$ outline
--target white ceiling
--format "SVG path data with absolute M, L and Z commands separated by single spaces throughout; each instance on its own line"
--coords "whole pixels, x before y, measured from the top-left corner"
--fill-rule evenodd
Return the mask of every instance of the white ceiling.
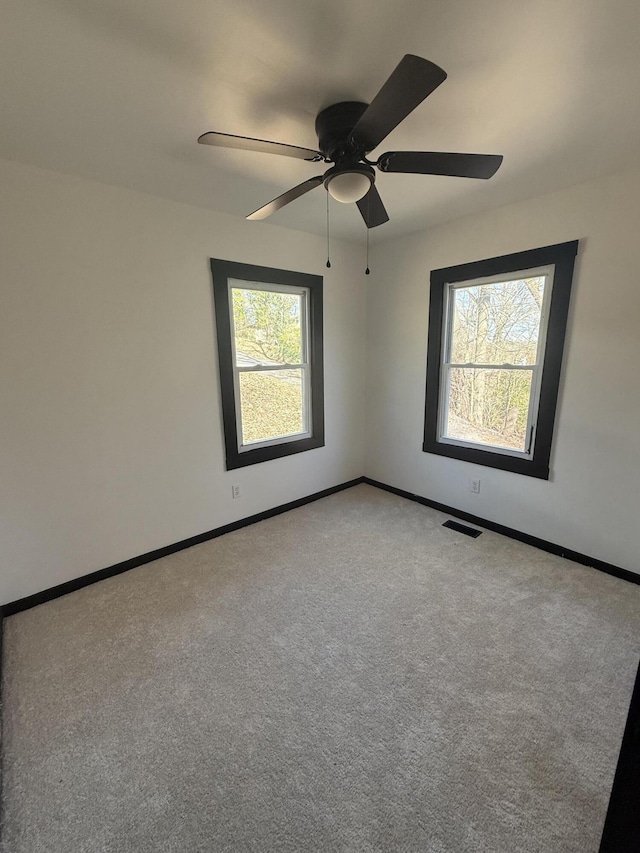
M 208 129 L 316 148 L 314 120 L 318 110 L 344 99 L 370 101 L 405 52 L 420 55 L 443 67 L 449 78 L 384 141 L 378 151 L 416 149 L 505 154 L 504 164 L 492 180 L 380 174 L 376 182 L 392 220 L 372 232 L 376 241 L 635 166 L 640 143 L 640 4 L 635 0 L 387 0 L 234 0 L 4 0 L 0 36 L 0 156 L 139 190 L 242 217 L 285 190 L 322 171 L 322 166 L 282 157 L 197 145 L 196 138 Z M 323 235 L 325 227 L 325 193 L 319 188 L 273 215 L 268 222 Z M 355 205 L 332 205 L 332 233 L 347 239 L 362 241 L 366 230 Z

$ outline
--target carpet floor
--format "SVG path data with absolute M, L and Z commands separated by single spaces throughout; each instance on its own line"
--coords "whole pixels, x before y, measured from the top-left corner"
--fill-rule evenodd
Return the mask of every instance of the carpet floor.
M 488 532 L 474 540 L 441 526 L 447 516 L 364 484 L 342 492 L 5 619 L 3 850 L 7 853 L 217 853 L 221 851 L 410 851 L 432 853 L 597 853 L 640 650 L 640 587 Z

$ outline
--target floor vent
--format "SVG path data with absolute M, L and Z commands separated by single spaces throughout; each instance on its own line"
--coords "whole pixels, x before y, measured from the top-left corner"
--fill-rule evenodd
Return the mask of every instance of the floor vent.
M 443 524 L 443 526 L 454 530 L 470 537 L 475 538 L 479 537 L 481 535 L 482 531 L 467 526 L 455 521 L 449 520 Z

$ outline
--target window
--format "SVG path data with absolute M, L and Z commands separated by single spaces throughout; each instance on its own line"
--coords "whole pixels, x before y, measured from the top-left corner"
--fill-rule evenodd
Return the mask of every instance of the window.
M 565 243 L 435 271 L 431 275 L 424 451 L 547 479 L 574 262 L 579 241 Z
M 218 344 L 227 469 L 233 469 L 323 446 L 324 438 L 322 330 L 322 277 L 288 271 L 211 259 Z

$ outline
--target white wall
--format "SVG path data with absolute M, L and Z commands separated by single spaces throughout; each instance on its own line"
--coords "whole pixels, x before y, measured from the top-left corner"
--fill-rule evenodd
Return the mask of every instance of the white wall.
M 431 231 L 385 244 L 377 250 L 372 281 L 368 284 L 367 475 L 378 480 L 640 573 L 640 550 L 636 544 L 640 519 L 640 173 L 615 176 L 448 224 Z M 582 239 L 576 267 L 549 482 L 422 453 L 430 270 L 574 239 Z M 469 477 L 481 478 L 481 493 L 473 496 L 467 488 Z
M 12 163 L 0 162 L 0 603 L 7 602 L 359 476 L 363 473 L 364 280 L 360 254 L 334 240 L 331 271 L 327 271 L 324 239 L 217 214 L 130 191 Z M 210 256 L 324 275 L 326 447 L 229 473 L 225 472 L 210 270 Z M 241 484 L 242 499 L 231 501 L 231 483 Z

